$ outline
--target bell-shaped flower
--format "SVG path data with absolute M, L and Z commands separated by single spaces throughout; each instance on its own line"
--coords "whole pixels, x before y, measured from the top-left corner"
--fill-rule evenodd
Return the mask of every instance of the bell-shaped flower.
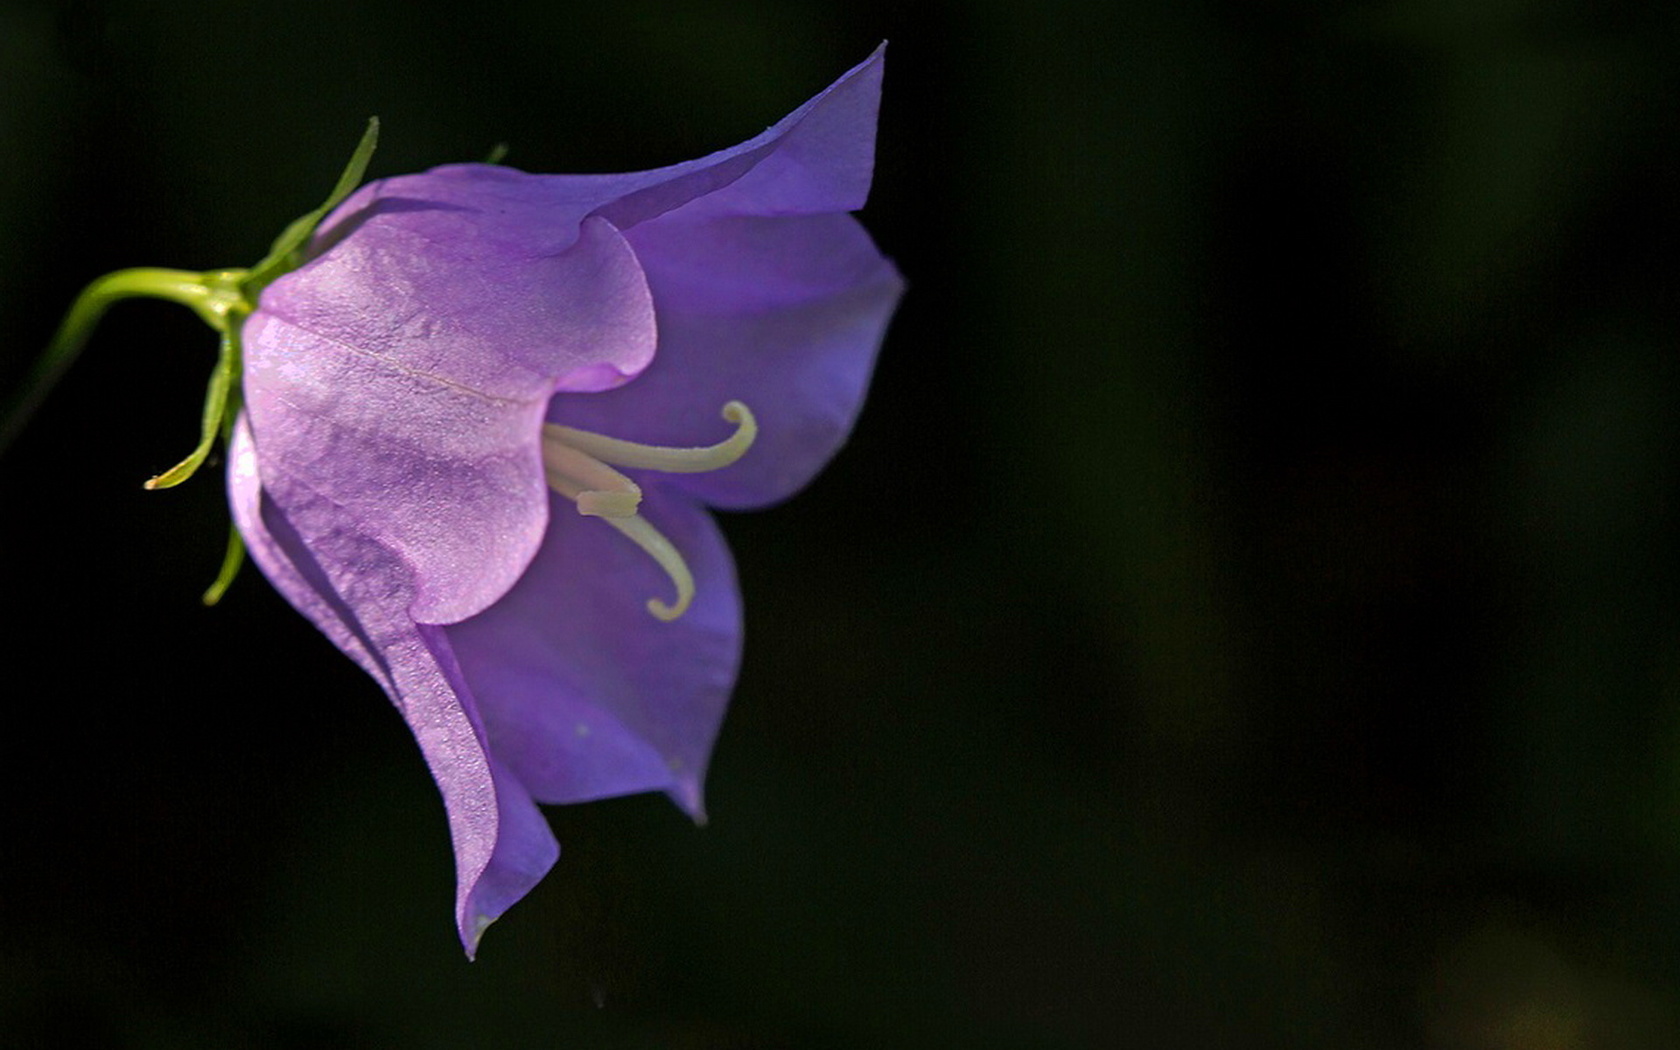
M 740 146 L 668 168 L 621 175 L 534 175 L 483 163 L 449 166 L 363 185 L 321 222 L 301 267 L 272 280 L 243 326 L 243 414 L 234 431 L 228 474 L 235 521 L 257 563 L 282 594 L 382 686 L 411 727 L 443 795 L 456 858 L 458 930 L 470 954 L 485 927 L 530 890 L 555 861 L 559 849 L 537 805 L 662 790 L 699 819 L 706 765 L 738 668 L 743 617 L 730 555 L 707 509 L 765 506 L 800 489 L 832 455 L 851 429 L 902 280 L 849 213 L 863 205 L 871 180 L 882 62 L 880 51 L 782 121 Z

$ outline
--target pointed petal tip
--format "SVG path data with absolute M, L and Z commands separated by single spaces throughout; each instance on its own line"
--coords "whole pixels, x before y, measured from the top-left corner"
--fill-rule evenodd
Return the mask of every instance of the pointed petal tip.
M 475 961 L 478 948 L 485 930 L 496 921 L 496 917 L 480 914 L 469 917 L 464 915 L 459 919 L 458 928 L 464 951 L 469 962 Z
M 693 820 L 697 826 L 704 827 L 708 822 L 703 795 L 703 786 L 698 777 L 680 777 L 667 790 L 667 794 L 677 806 Z
M 882 40 L 872 52 L 863 60 L 844 74 L 835 82 L 835 86 L 866 73 L 873 73 L 878 79 L 881 68 L 884 64 L 885 54 L 888 44 L 888 40 Z

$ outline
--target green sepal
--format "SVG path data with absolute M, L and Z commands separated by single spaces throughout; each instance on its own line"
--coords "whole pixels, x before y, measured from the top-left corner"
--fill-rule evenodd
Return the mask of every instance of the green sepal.
M 228 269 L 199 273 L 151 267 L 124 269 L 96 279 L 80 293 L 46 349 L 0 417 L 0 453 L 8 445 L 82 349 L 100 319 L 114 302 L 131 297 L 161 298 L 188 306 L 222 336 L 218 356 L 208 383 L 198 444 L 184 460 L 145 483 L 147 489 L 171 488 L 190 478 L 206 461 L 218 437 L 227 445 L 241 407 L 242 325 L 256 307 L 259 294 L 269 283 L 303 263 L 303 251 L 322 220 L 360 185 L 377 143 L 378 119 L 373 117 L 327 199 L 318 207 L 286 226 L 263 260 L 250 269 Z M 245 561 L 245 545 L 236 527 L 230 526 L 228 542 L 218 577 L 202 597 L 206 606 L 218 603 Z
M 222 565 L 215 580 L 201 597 L 202 603 L 208 607 L 218 604 L 237 576 L 245 561 L 246 547 L 236 524 L 230 522 L 227 542 Z
M 322 219 L 360 185 L 377 144 L 379 122 L 377 117 L 371 117 L 364 133 L 334 188 L 322 205 L 290 223 L 274 242 L 267 256 L 250 269 L 244 283 L 247 294 L 254 302 L 256 294 L 276 278 L 302 264 L 300 250 L 308 243 Z
M 144 487 L 149 490 L 171 488 L 190 478 L 206 460 L 216 440 L 226 432 L 226 423 L 231 417 L 228 408 L 235 377 L 239 372 L 241 356 L 240 328 L 235 324 L 222 332 L 218 359 L 209 379 L 201 423 L 201 440 L 187 457 L 175 466 L 145 482 Z

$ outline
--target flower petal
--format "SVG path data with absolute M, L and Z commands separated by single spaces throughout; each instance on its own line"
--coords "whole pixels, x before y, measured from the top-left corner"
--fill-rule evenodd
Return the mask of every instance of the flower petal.
M 641 174 L 651 183 L 598 211 L 624 230 L 696 200 L 713 214 L 786 215 L 855 211 L 864 205 L 872 180 L 885 46 L 883 42 L 872 55 L 792 113 L 756 137 L 740 145 L 688 163 Z M 589 176 L 548 176 L 553 179 L 576 180 Z M 725 183 L 719 176 L 733 174 Z
M 590 175 L 535 175 L 500 166 L 477 164 L 444 165 L 421 173 L 378 180 L 358 190 L 323 223 L 313 250 L 322 254 L 376 216 L 423 211 L 428 235 L 444 246 L 454 239 L 447 213 L 453 209 L 467 214 L 479 241 L 538 255 L 566 249 L 587 215 L 603 217 L 622 230 L 704 198 L 713 214 L 813 214 L 856 210 L 864 204 L 871 182 L 885 44 L 868 58 L 783 119 L 746 142 L 692 161 L 640 172 Z
M 555 389 L 590 390 L 616 385 L 648 363 L 655 340 L 653 307 L 638 263 L 623 237 L 602 219 L 588 220 L 581 240 L 556 257 L 514 261 L 493 252 L 476 263 L 443 257 L 448 251 L 408 243 L 417 233 L 375 218 L 328 255 L 270 286 L 245 328 L 245 392 L 253 434 L 264 463 L 285 462 L 291 480 L 306 481 L 310 496 L 332 501 L 355 528 L 415 567 L 415 620 L 436 623 L 460 620 L 492 604 L 516 580 L 538 545 L 547 516 L 538 435 L 544 405 Z M 290 495 L 270 480 L 268 494 L 290 513 Z
M 580 516 L 569 502 L 555 497 L 548 536 L 524 578 L 496 605 L 472 619 L 444 628 L 475 696 L 493 753 L 540 802 L 571 802 L 662 789 L 698 818 L 704 773 L 739 664 L 742 629 L 739 596 L 729 552 L 711 516 L 687 500 L 652 487 L 646 491 L 642 511 L 685 555 L 697 581 L 696 600 L 684 615 L 671 623 L 654 619 L 645 605 L 649 597 L 669 597 L 670 583 L 646 554 L 602 521 Z
M 240 420 L 230 452 L 229 487 L 233 515 L 255 561 L 278 590 L 340 648 L 379 681 L 414 733 L 445 802 L 457 867 L 456 924 L 470 956 L 484 928 L 539 881 L 558 857 L 558 845 L 529 795 L 500 768 L 485 747 L 469 693 L 441 629 L 414 623 L 407 613 L 412 572 L 395 554 L 368 537 L 342 527 L 331 501 L 297 501 L 289 514 L 264 495 L 264 482 L 274 471 L 260 467 L 247 420 Z
M 549 406 L 550 421 L 644 443 L 685 447 L 712 442 L 728 432 L 717 413 L 728 399 L 744 400 L 759 419 L 759 438 L 737 464 L 715 472 L 662 478 L 719 507 L 749 508 L 785 498 L 808 482 L 845 440 L 858 413 L 885 326 L 903 290 L 902 279 L 851 216 L 751 217 L 692 217 L 685 208 L 628 232 L 651 286 L 660 321 L 660 345 L 655 361 L 633 384 L 587 397 L 561 394 Z

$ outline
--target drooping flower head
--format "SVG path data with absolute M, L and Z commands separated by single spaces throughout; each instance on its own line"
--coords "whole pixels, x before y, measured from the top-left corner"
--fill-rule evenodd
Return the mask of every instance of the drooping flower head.
M 258 565 L 286 598 L 380 683 L 410 725 L 444 797 L 457 863 L 457 920 L 469 954 L 486 925 L 527 892 L 555 861 L 558 848 L 537 806 L 657 790 L 700 817 L 703 774 L 739 663 L 742 612 L 729 554 L 706 507 L 745 508 L 776 502 L 803 486 L 843 442 L 857 413 L 884 328 L 903 285 L 853 217 L 869 190 L 882 63 L 880 52 L 748 143 L 685 164 L 627 175 L 533 175 L 494 165 L 454 165 L 366 184 L 321 222 L 301 266 L 269 283 L 243 327 L 243 412 L 235 431 L 228 473 L 235 520 Z

